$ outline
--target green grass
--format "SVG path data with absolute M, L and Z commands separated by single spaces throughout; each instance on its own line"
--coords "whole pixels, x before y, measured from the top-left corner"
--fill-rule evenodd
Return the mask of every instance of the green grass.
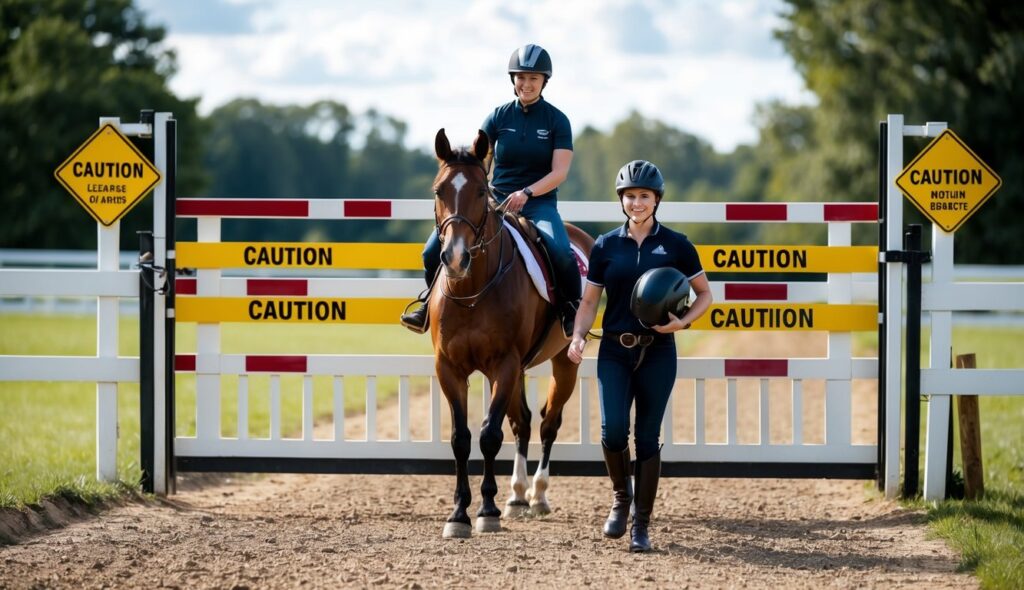
M 935 504 L 912 501 L 907 505 L 924 508 L 932 531 L 962 554 L 961 570 L 974 572 L 983 588 L 1016 589 L 1024 587 L 1024 396 L 983 396 L 978 399 L 982 438 L 982 457 L 984 468 L 985 498 L 976 501 L 950 500 Z M 1024 368 L 1024 347 L 1020 346 L 1024 330 L 1011 328 L 955 328 L 953 336 L 953 355 L 975 352 L 978 368 Z M 954 414 L 954 471 L 962 470 L 958 426 Z M 925 433 L 922 428 L 921 451 L 922 470 L 920 482 L 923 482 L 924 440 Z M 922 350 L 922 366 L 928 366 L 927 350 Z M 923 329 L 922 342 L 927 342 L 928 332 Z M 922 417 L 928 407 L 922 405 Z
M 1010 492 L 1003 485 L 992 485 L 986 480 L 986 497 L 978 501 L 949 500 L 928 508 L 927 516 L 931 530 L 948 542 L 962 554 L 961 570 L 971 571 L 979 578 L 982 588 L 1005 589 L 1018 589 L 1024 586 L 1024 498 L 1019 489 Z
M 0 382 L 0 508 L 38 504 L 44 497 L 63 496 L 93 502 L 115 497 L 136 486 L 141 474 L 139 463 L 139 390 L 137 384 L 123 384 L 119 387 L 118 404 L 119 419 L 118 472 L 121 481 L 110 485 L 95 481 L 95 384 L 82 383 Z M 417 336 L 397 326 L 351 326 L 341 327 L 229 324 L 222 326 L 222 353 L 307 353 L 314 354 L 379 352 L 383 354 L 431 354 L 429 337 Z M 96 330 L 94 317 L 2 314 L 0 318 L 0 354 L 27 355 L 95 355 Z M 269 377 L 252 377 L 250 385 L 250 436 L 269 436 Z M 301 376 L 286 376 L 281 378 L 283 435 L 288 436 L 301 432 Z M 194 376 L 178 376 L 177 432 L 182 435 L 194 435 L 195 413 Z M 236 436 L 236 376 L 222 377 L 222 431 L 225 436 Z M 319 420 L 332 419 L 332 385 L 329 377 L 314 379 L 314 413 Z M 123 356 L 138 355 L 138 322 L 123 316 L 120 323 L 120 351 Z M 345 377 L 347 412 L 362 411 L 365 378 Z M 180 352 L 195 351 L 195 326 L 186 324 L 178 327 L 177 347 Z M 384 401 L 397 393 L 397 379 L 378 379 L 378 399 Z M 427 385 L 413 381 L 414 388 Z
M 121 482 L 110 484 L 97 482 L 95 476 L 96 385 L 84 383 L 20 383 L 2 382 L 0 386 L 0 484 L 0 508 L 37 504 L 45 497 L 61 496 L 80 499 L 90 503 L 119 495 L 138 481 L 140 474 L 138 463 L 138 386 L 133 384 L 120 385 L 118 400 L 120 435 L 118 449 L 118 466 Z M 95 319 L 72 317 L 0 315 L 0 354 L 35 355 L 94 355 L 96 351 Z M 120 349 L 125 356 L 138 355 L 137 321 L 122 318 L 120 325 Z

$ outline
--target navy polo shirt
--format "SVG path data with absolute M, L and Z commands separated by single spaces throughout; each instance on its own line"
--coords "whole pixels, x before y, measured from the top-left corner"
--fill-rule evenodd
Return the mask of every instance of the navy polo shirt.
M 674 231 L 656 222 L 650 235 L 639 245 L 628 233 L 628 222 L 622 226 L 598 237 L 590 256 L 587 281 L 597 286 L 604 287 L 607 293 L 607 302 L 602 325 L 605 332 L 623 332 L 657 334 L 654 330 L 644 328 L 630 310 L 631 295 L 636 282 L 645 271 L 661 267 L 675 267 L 691 280 L 704 272 L 696 249 L 685 235 Z
M 506 195 L 526 187 L 550 173 L 554 149 L 573 149 L 570 121 L 564 114 L 541 97 L 538 101 L 524 109 L 518 99 L 495 108 L 483 122 L 482 128 L 494 146 L 494 168 L 492 184 L 497 191 Z M 556 199 L 557 189 L 543 195 L 535 195 L 534 198 Z

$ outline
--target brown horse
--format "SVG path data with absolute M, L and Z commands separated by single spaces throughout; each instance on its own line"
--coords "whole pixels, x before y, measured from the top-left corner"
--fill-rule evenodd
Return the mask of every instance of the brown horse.
M 568 343 L 557 324 L 550 304 L 537 293 L 488 188 L 489 139 L 481 130 L 471 149 L 453 150 L 442 128 L 434 138 L 439 170 L 434 182 L 436 228 L 443 245 L 442 263 L 429 304 L 429 316 L 438 380 L 451 409 L 453 428 L 451 442 L 456 461 L 455 508 L 443 529 L 444 538 L 472 536 L 467 510 L 472 500 L 467 471 L 472 439 L 467 423 L 468 377 L 478 370 L 491 382 L 490 404 L 480 431 L 480 447 L 485 463 L 481 487 L 482 503 L 477 515 L 477 532 L 499 531 L 501 512 L 494 503 L 497 490 L 493 463 L 503 441 L 502 420 L 507 414 L 517 449 L 506 514 L 520 514 L 528 509 L 537 515 L 551 512 L 546 498 L 550 453 L 562 419 L 562 409 L 574 390 L 578 367 L 565 354 Z M 553 379 L 541 415 L 542 457 L 529 492 L 526 459 L 531 432 L 531 412 L 526 403 L 524 370 L 551 359 Z M 594 240 L 576 227 L 566 224 L 572 242 L 589 256 Z

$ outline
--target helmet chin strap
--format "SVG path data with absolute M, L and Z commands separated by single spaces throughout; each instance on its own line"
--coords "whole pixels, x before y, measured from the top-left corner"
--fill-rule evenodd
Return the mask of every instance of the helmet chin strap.
M 659 206 L 660 206 L 661 198 L 659 197 L 656 202 L 656 204 L 651 215 L 647 218 L 640 222 L 640 224 L 645 223 L 649 219 L 655 219 L 656 213 Z M 632 217 L 626 212 L 622 197 L 620 195 L 620 203 L 621 209 L 623 213 L 627 218 L 627 220 L 632 221 Z

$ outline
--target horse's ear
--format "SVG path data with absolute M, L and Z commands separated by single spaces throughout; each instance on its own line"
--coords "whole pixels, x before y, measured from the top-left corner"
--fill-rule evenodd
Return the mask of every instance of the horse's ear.
M 490 160 L 490 141 L 486 133 L 482 130 L 478 130 L 478 135 L 474 143 L 474 156 L 483 163 L 485 168 L 489 168 Z
M 445 133 L 444 127 L 438 130 L 435 139 L 435 153 L 438 159 L 444 162 L 449 161 L 454 157 L 451 148 L 450 143 Z
M 478 134 L 474 142 L 474 155 L 478 160 L 483 161 L 486 159 L 489 149 L 489 139 L 486 133 L 482 130 L 478 130 Z

